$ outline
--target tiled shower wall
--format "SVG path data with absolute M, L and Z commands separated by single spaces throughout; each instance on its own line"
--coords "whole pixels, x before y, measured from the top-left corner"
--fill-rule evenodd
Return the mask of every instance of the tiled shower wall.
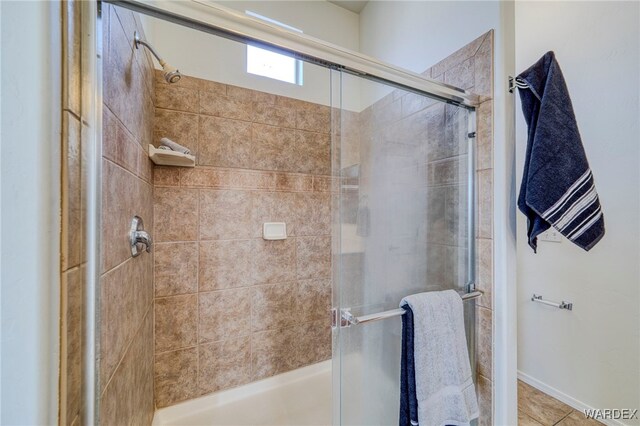
M 493 31 L 489 31 L 443 60 L 426 71 L 426 75 L 434 79 L 463 88 L 480 96 L 482 104 L 477 108 L 476 163 L 476 182 L 477 202 L 476 229 L 476 286 L 485 293 L 476 303 L 476 357 L 477 387 L 481 413 L 479 425 L 492 425 L 493 388 L 492 375 L 493 325 L 493 151 Z M 455 167 L 455 162 L 449 159 L 432 163 L 440 179 L 455 175 L 449 168 Z
M 133 43 L 134 30 L 144 35 L 138 15 L 128 10 L 102 3 L 103 44 L 102 48 L 103 68 L 103 128 L 100 309 L 100 423 L 104 425 L 150 424 L 153 416 L 153 256 L 145 252 L 135 258 L 131 257 L 128 234 L 133 215 L 139 215 L 144 221 L 145 229 L 153 235 L 153 167 L 146 153 L 147 145 L 151 142 L 154 113 L 154 70 L 150 57 L 145 50 L 135 49 Z
M 327 359 L 331 356 L 329 309 L 331 290 L 331 247 L 330 112 L 329 107 L 184 76 L 177 84 L 168 85 L 157 73 L 154 144 L 164 136 L 190 148 L 198 159 L 196 168 L 156 167 L 154 180 L 155 244 L 155 381 L 156 405 L 161 407 L 212 392 L 237 386 Z M 288 239 L 279 241 L 266 241 L 261 238 L 263 222 L 286 222 Z
M 83 131 L 81 100 L 81 67 L 80 24 L 81 11 L 79 2 L 63 2 L 61 6 L 63 35 L 62 112 L 62 148 L 61 152 L 62 172 L 61 189 L 62 195 L 61 210 L 61 259 L 60 270 L 61 274 L 60 337 L 60 376 L 59 425 L 81 424 L 83 412 L 82 399 L 84 365 L 83 364 L 84 290 L 86 286 L 86 256 L 84 240 L 86 233 L 85 182 L 81 171 L 86 164 L 85 150 L 86 139 L 81 137 Z
M 346 214 L 357 209 L 359 200 L 384 218 L 384 209 L 394 209 L 387 217 L 400 217 L 402 209 L 395 206 L 404 204 L 389 200 L 394 191 L 380 185 L 403 185 L 399 193 L 416 194 L 411 203 L 413 210 L 426 211 L 424 229 L 419 225 L 417 241 L 426 241 L 425 245 L 411 243 L 416 238 L 397 238 L 393 243 L 396 253 L 384 253 L 393 258 L 394 271 L 380 271 L 367 277 L 357 274 L 349 279 L 356 289 L 362 289 L 362 279 L 367 282 L 367 296 L 376 300 L 376 291 L 387 297 L 397 286 L 401 292 L 414 287 L 416 291 L 425 291 L 424 283 L 414 283 L 416 277 L 402 273 L 421 266 L 425 262 L 415 257 L 425 252 L 427 285 L 428 289 L 463 288 L 466 283 L 466 274 L 460 275 L 466 268 L 466 240 L 468 236 L 460 226 L 465 221 L 467 172 L 466 119 L 464 110 L 417 95 L 395 90 L 358 114 L 342 115 L 342 167 L 359 164 L 359 192 L 355 199 L 347 192 L 342 194 Z M 424 72 L 427 77 L 465 89 L 480 96 L 481 103 L 476 111 L 477 132 L 475 140 L 477 209 L 475 234 L 476 244 L 476 287 L 485 293 L 475 304 L 476 326 L 476 380 L 481 410 L 479 425 L 492 425 L 493 270 L 492 212 L 493 142 L 493 31 L 489 31 Z M 362 266 L 366 260 L 352 254 L 342 257 L 351 272 L 375 270 L 375 265 Z M 401 233 L 393 231 L 382 236 L 378 244 L 367 242 L 367 256 L 375 256 L 380 242 L 389 241 Z M 364 303 L 362 294 L 349 295 L 352 307 Z M 417 183 L 415 173 L 419 173 L 426 163 L 425 183 Z M 402 227 L 395 222 L 384 224 L 391 230 Z M 394 288 L 389 288 L 386 273 L 393 276 Z M 373 197 L 385 193 L 383 201 L 376 203 Z M 378 230 L 366 238 L 371 239 L 384 232 Z M 392 299 L 400 299 L 405 294 L 394 294 Z M 426 195 L 426 200 L 420 199 L 418 194 Z M 414 144 L 417 139 L 426 144 Z M 374 178 L 376 187 L 372 188 Z

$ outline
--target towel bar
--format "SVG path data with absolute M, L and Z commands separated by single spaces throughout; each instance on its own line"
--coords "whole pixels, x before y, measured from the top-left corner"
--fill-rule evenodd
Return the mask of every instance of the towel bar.
M 354 316 L 349 309 L 345 309 L 341 310 L 341 327 L 348 327 L 352 325 L 356 325 L 404 315 L 405 310 L 401 308 L 390 310 L 377 313 L 360 316 Z M 477 290 L 472 292 L 467 293 L 460 295 L 463 301 L 475 299 L 483 295 L 483 292 Z
M 560 303 L 544 300 L 541 295 L 539 295 L 533 294 L 531 301 L 540 303 L 555 307 L 561 309 L 565 309 L 571 311 L 572 309 L 573 304 L 570 302 L 561 301 Z

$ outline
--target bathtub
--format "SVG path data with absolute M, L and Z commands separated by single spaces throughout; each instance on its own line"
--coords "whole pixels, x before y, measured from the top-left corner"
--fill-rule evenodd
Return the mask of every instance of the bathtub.
M 218 392 L 155 411 L 153 426 L 176 425 L 184 426 L 193 425 L 203 426 L 208 425 L 270 425 L 275 426 L 330 425 L 332 419 L 331 398 L 331 360 L 326 361 L 232 389 Z

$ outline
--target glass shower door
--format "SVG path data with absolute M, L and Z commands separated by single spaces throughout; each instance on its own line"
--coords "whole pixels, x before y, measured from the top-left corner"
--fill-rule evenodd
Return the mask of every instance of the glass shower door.
M 334 220 L 337 243 L 334 248 L 335 305 L 337 309 L 337 323 L 334 329 L 334 375 L 334 424 L 353 425 L 389 425 L 398 423 L 401 334 L 401 318 L 397 316 L 378 321 L 349 326 L 341 317 L 346 311 L 355 317 L 397 309 L 403 296 L 419 292 L 454 289 L 465 292 L 473 279 L 470 230 L 473 226 L 468 206 L 473 194 L 469 171 L 473 160 L 468 148 L 471 112 L 463 108 L 346 73 L 340 74 L 339 113 L 334 112 L 336 159 L 334 163 L 340 183 L 337 216 Z M 473 344 L 473 326 L 466 331 Z

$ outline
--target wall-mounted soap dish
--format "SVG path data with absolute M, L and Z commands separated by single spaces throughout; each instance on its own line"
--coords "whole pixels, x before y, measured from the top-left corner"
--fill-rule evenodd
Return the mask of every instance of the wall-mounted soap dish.
M 159 149 L 150 144 L 148 153 L 151 160 L 157 165 L 187 167 L 195 167 L 195 156 L 171 150 Z

